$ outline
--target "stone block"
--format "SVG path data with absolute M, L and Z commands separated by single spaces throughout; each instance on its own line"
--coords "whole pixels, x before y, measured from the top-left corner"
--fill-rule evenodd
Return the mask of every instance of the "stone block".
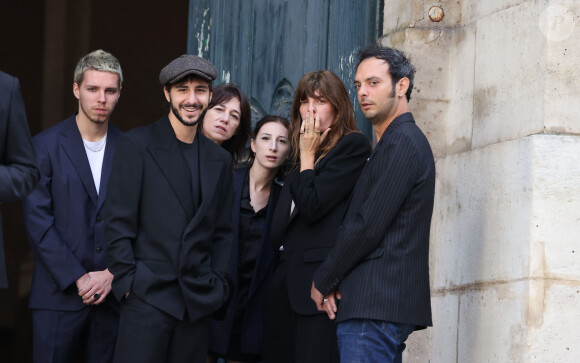
M 439 157 L 447 154 L 465 151 L 471 148 L 472 123 L 460 116 L 466 114 L 471 115 L 473 107 L 473 67 L 475 27 L 467 27 L 444 31 L 433 29 L 408 29 L 382 37 L 381 45 L 397 48 L 405 52 L 417 69 L 410 106 L 418 125 L 426 135 L 429 140 L 435 155 Z
M 421 362 L 456 362 L 457 343 L 458 335 L 458 322 L 459 310 L 460 292 L 447 292 L 444 294 L 434 293 L 432 297 L 433 327 L 429 329 L 431 341 L 423 343 L 431 348 L 430 355 L 424 355 L 425 359 L 430 357 L 430 360 L 426 359 L 421 360 Z M 445 347 L 443 350 L 441 347 Z
M 489 0 L 483 1 L 463 0 L 461 3 L 462 23 L 467 24 L 471 23 L 479 19 L 490 15 L 519 5 L 530 0 Z
M 576 1 L 553 1 L 541 11 L 538 23 L 541 32 L 547 44 L 546 56 L 546 79 L 544 101 L 544 119 L 545 131 L 551 133 L 580 133 L 580 114 L 577 109 L 580 104 L 580 66 L 580 48 L 576 45 L 580 43 L 580 2 Z
M 384 18 L 383 25 L 383 34 L 388 34 L 399 31 L 408 27 L 411 23 L 411 17 L 413 4 L 416 0 L 411 1 L 405 0 L 391 0 L 389 1 L 385 1 L 383 17 Z
M 436 162 L 437 174 L 431 241 L 431 257 L 430 261 L 433 290 L 450 288 L 475 283 L 520 279 L 529 276 L 530 250 L 530 228 L 532 204 L 532 159 L 530 141 L 530 137 L 522 139 L 493 145 L 440 159 Z
M 531 276 L 580 281 L 580 164 L 577 159 L 580 154 L 580 136 L 552 135 L 537 135 L 532 138 L 533 162 L 532 167 L 533 177 L 532 182 L 533 200 L 531 214 L 531 231 L 532 253 Z
M 476 25 L 470 25 L 464 27 L 452 30 L 455 36 L 455 40 L 452 46 L 448 48 L 450 62 L 449 66 L 450 70 L 449 93 L 450 100 L 449 109 L 449 116 L 445 125 L 447 138 L 445 154 L 453 154 L 470 150 L 472 146 L 472 135 L 473 131 L 472 124 L 473 110 L 475 49 Z
M 543 132 L 544 110 L 545 64 L 546 43 L 537 25 L 537 20 L 543 7 L 535 2 L 525 2 L 520 5 L 497 12 L 478 20 L 476 34 L 475 73 L 473 123 L 473 135 L 472 144 L 474 148 Z
M 526 314 L 528 302 L 528 281 L 517 281 L 508 283 L 494 284 L 486 284 L 477 290 L 467 291 L 460 297 L 457 352 L 457 360 L 448 360 L 444 362 L 527 362 L 528 348 L 526 344 Z M 449 350 L 449 347 L 445 347 L 441 350 Z
M 431 345 L 431 328 L 427 328 L 427 329 L 416 331 L 412 333 L 409 337 L 406 342 L 406 348 L 403 354 L 403 362 L 408 363 L 413 362 L 420 363 L 429 361 L 430 354 L 432 350 Z
M 580 347 L 578 343 L 580 339 L 580 331 L 578 327 L 580 323 L 580 316 L 577 312 L 580 301 L 580 284 L 563 281 L 554 281 L 538 282 L 532 281 L 530 286 L 540 291 L 535 300 L 530 301 L 530 307 L 535 305 L 538 309 L 537 313 L 528 319 L 526 347 L 528 347 L 528 362 L 580 362 Z

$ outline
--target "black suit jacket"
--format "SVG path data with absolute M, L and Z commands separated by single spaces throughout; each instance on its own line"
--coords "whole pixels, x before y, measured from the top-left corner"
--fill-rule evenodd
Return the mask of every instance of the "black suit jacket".
M 111 169 L 116 143 L 122 133 L 109 122 L 101 175 L 100 190 L 98 195 L 84 145 L 76 121 L 75 115 L 72 116 L 35 136 L 33 141 L 41 174 L 41 178 L 37 187 L 25 200 L 23 204 L 24 221 L 29 242 L 35 253 L 35 263 L 29 307 L 33 309 L 45 309 L 65 311 L 77 311 L 86 307 L 77 293 L 75 281 L 87 272 L 107 269 L 103 227 L 103 206 L 107 190 L 107 182 Z M 118 303 L 110 296 L 106 299 L 114 308 L 118 308 Z
M 270 227 L 273 213 L 282 187 L 274 182 L 272 186 L 268 202 L 266 218 L 266 226 L 261 238 L 261 251 L 255 265 L 248 293 L 248 303 L 244 311 L 242 332 L 241 337 L 242 352 L 261 355 L 262 333 L 262 311 L 267 291 L 268 281 L 272 271 L 274 258 L 274 252 L 271 247 L 270 232 Z M 233 229 L 234 243 L 232 247 L 229 270 L 232 283 L 232 294 L 236 293 L 238 285 L 239 231 L 241 200 L 244 185 L 249 169 L 245 168 L 234 171 L 234 186 Z M 236 313 L 239 307 L 235 305 L 234 298 L 227 307 L 227 312 L 222 320 L 212 320 L 210 328 L 210 339 L 209 346 L 211 351 L 220 354 L 226 354 Z
M 197 131 L 196 137 L 200 148 L 199 158 L 201 202 L 193 216 L 189 211 L 193 198 L 190 182 L 190 172 L 168 117 L 164 116 L 158 122 L 129 131 L 119 140 L 109 183 L 107 201 L 105 208 L 105 238 L 108 245 L 109 269 L 114 275 L 113 292 L 120 301 L 128 290 L 155 307 L 179 319 L 183 319 L 187 316 L 191 322 L 213 313 L 226 301 L 229 291 L 227 275 L 232 239 L 232 212 L 233 197 L 231 157 L 226 151 Z
M 273 219 L 272 236 L 278 246 L 283 244 L 288 261 L 287 280 L 289 298 L 292 307 L 297 313 L 305 315 L 320 314 L 310 297 L 310 293 L 314 272 L 326 257 L 335 244 L 338 227 L 345 211 L 348 199 L 371 151 L 371 147 L 368 138 L 360 133 L 351 133 L 342 138 L 337 144 L 320 162 L 314 170 L 296 171 L 289 175 L 285 182 Z M 290 216 L 291 203 L 294 199 L 295 209 Z
M 32 145 L 31 138 L 18 79 L 0 71 L 0 204 L 21 200 L 34 189 L 39 179 L 39 172 L 36 166 L 36 159 Z M 3 242 L 2 219 L 0 213 L 0 288 L 8 287 L 6 272 Z
M 337 244 L 315 274 L 314 284 L 324 296 L 338 287 L 342 295 L 337 318 L 339 322 L 353 318 L 375 319 L 409 324 L 421 327 L 432 325 L 431 316 L 429 274 L 429 238 L 435 186 L 435 166 L 433 156 L 427 139 L 415 123 L 411 113 L 406 113 L 396 118 L 387 128 L 355 186 L 352 197 L 338 234 Z

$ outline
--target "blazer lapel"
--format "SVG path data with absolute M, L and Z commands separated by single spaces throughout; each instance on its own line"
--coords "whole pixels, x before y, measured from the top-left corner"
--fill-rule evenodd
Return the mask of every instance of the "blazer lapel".
M 230 270 L 231 277 L 233 281 L 237 281 L 238 277 L 238 267 L 239 245 L 238 243 L 239 239 L 239 224 L 240 214 L 241 198 L 245 180 L 249 170 L 247 167 L 242 169 L 239 169 L 234 172 L 233 182 L 234 190 L 234 208 L 232 212 L 233 221 L 232 225 L 233 235 L 233 244 L 231 249 Z
M 281 244 L 285 242 L 283 239 L 284 237 L 284 233 L 289 223 L 290 210 L 292 201 L 288 185 L 282 188 L 277 205 L 273 213 L 271 227 L 271 246 L 274 250 L 278 250 Z
M 70 160 L 89 196 L 93 203 L 97 206 L 97 192 L 83 142 L 80 133 L 76 124 L 76 119 L 74 115 L 67 120 L 67 127 L 61 134 L 61 144 L 66 154 Z
M 187 182 L 190 178 L 189 171 L 181 151 L 178 144 L 177 139 L 167 116 L 165 116 L 157 122 L 152 131 L 158 135 L 156 145 L 148 147 L 148 150 L 167 180 L 189 220 L 193 217 L 190 212 L 189 206 L 193 203 L 191 185 Z
M 208 146 L 207 142 L 213 142 L 206 139 L 199 131 L 197 135 L 200 148 L 199 155 L 199 168 L 201 172 L 199 177 L 201 190 L 201 203 L 187 227 L 184 233 L 188 233 L 193 230 L 194 226 L 198 224 L 200 220 L 206 213 L 208 208 L 211 203 L 216 187 L 220 181 L 221 170 L 223 166 L 223 162 L 211 160 L 211 150 Z
M 292 204 L 293 202 L 290 191 L 289 193 L 288 191 L 287 196 L 289 197 L 289 201 L 286 201 L 287 205 L 288 205 L 287 210 L 287 215 L 289 215 L 286 222 L 285 227 L 290 224 L 295 217 L 298 213 L 298 207 L 295 203 L 293 210 L 292 208 Z M 289 176 L 287 182 L 290 183 L 294 182 L 294 181 L 298 176 L 298 172 L 295 172 Z
M 105 148 L 105 152 L 102 167 L 101 174 L 100 189 L 98 194 L 98 198 L 97 211 L 103 206 L 106 195 L 108 180 L 111 171 L 113 159 L 116 143 L 116 141 L 121 134 L 121 132 L 110 123 L 108 127 L 107 138 L 107 142 Z

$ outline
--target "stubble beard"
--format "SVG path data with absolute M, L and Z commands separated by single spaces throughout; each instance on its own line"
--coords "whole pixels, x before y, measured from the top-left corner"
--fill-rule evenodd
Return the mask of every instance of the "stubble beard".
M 187 121 L 180 115 L 179 110 L 179 109 L 172 104 L 171 105 L 171 110 L 175 117 L 184 125 L 188 127 L 192 127 L 197 125 L 201 119 L 201 115 L 203 108 L 202 106 L 196 103 L 197 104 L 191 105 L 184 105 L 184 107 L 196 107 L 200 109 L 200 115 L 193 121 Z
M 363 114 L 368 121 L 373 125 L 378 125 L 385 121 L 385 118 L 381 114 L 379 108 L 374 111 L 367 111 L 367 113 L 362 109 Z M 386 101 L 381 103 L 381 106 L 374 102 L 372 103 L 378 108 L 383 107 L 388 103 L 394 104 L 396 98 L 395 89 L 393 88 Z M 384 107 L 387 108 L 389 107 Z
M 107 114 L 102 116 L 92 117 L 90 113 L 86 111 L 84 106 L 81 102 L 80 106 L 81 110 L 88 120 L 92 123 L 100 125 L 103 124 L 107 123 L 112 112 L 112 110 L 110 110 Z

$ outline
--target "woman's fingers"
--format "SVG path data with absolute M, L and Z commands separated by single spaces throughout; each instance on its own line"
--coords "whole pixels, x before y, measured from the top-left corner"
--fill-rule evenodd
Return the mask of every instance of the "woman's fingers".
M 314 118 L 314 127 L 313 131 L 315 132 L 319 132 L 320 130 L 320 121 L 318 113 Z

